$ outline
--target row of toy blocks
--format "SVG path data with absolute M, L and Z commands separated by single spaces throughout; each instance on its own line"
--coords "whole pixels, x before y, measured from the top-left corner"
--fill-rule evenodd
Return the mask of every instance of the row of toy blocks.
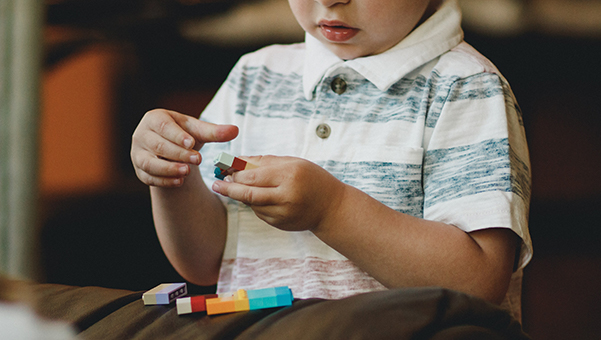
M 257 166 L 251 163 L 249 163 L 239 158 L 224 152 L 221 152 L 214 160 L 214 165 L 216 166 L 215 173 L 215 177 L 222 180 L 228 175 L 230 175 L 236 171 L 240 171 L 248 169 L 256 168 Z
M 206 311 L 208 315 L 228 313 L 261 309 L 279 307 L 290 306 L 293 300 L 292 291 L 286 286 L 281 287 L 269 288 L 245 291 L 243 288 L 233 293 L 227 293 L 216 295 L 205 295 L 193 297 L 177 299 L 177 310 L 178 314 L 185 314 Z
M 142 296 L 145 305 L 169 304 L 177 298 L 183 296 L 187 295 L 187 287 L 186 283 L 164 283 L 146 292 Z

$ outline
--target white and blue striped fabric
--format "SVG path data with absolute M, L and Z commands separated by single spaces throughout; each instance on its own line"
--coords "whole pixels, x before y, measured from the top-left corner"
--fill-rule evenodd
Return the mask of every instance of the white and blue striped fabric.
M 235 124 L 240 128 L 240 134 L 232 143 L 208 144 L 201 150 L 205 159 L 211 159 L 223 150 L 235 156 L 274 155 L 302 157 L 322 166 L 340 180 L 361 190 L 395 210 L 418 217 L 452 224 L 467 232 L 488 228 L 509 228 L 523 239 L 518 269 L 515 273 L 504 305 L 520 318 L 521 271 L 533 254 L 527 223 L 530 194 L 530 164 L 521 115 L 508 83 L 491 63 L 465 42 L 460 27 L 461 16 L 455 0 L 448 0 L 435 14 L 395 47 L 379 55 L 345 61 L 339 59 L 309 34 L 303 44 L 270 46 L 242 57 L 200 118 L 214 123 Z M 275 286 L 289 286 L 297 298 L 337 298 L 386 288 L 309 232 L 283 232 L 258 219 L 248 207 L 236 201 L 224 199 L 228 209 L 228 236 L 218 287 L 219 292 Z M 346 92 L 337 95 L 331 88 L 332 79 L 339 77 L 346 82 Z M 212 164 L 205 162 L 200 167 L 208 186 L 214 181 Z M 327 124 L 331 130 L 329 137 L 322 140 L 315 132 L 319 124 Z

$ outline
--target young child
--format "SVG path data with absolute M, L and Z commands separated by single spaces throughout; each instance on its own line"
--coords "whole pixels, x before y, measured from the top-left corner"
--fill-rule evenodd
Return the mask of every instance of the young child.
M 131 157 L 139 179 L 150 186 L 157 233 L 164 250 L 174 267 L 189 281 L 202 285 L 218 284 L 219 292 L 288 285 L 297 298 L 341 298 L 358 293 L 396 287 L 439 286 L 466 292 L 503 305 L 520 318 L 521 270 L 531 258 L 532 250 L 527 224 L 530 190 L 529 158 L 520 112 L 507 82 L 490 62 L 463 41 L 460 13 L 456 0 L 289 0 L 293 13 L 307 34 L 305 44 L 270 46 L 242 57 L 199 120 L 171 111 L 159 109 L 146 113 L 133 136 Z M 211 159 L 223 150 L 259 166 L 227 176 L 224 181 L 215 180 Z

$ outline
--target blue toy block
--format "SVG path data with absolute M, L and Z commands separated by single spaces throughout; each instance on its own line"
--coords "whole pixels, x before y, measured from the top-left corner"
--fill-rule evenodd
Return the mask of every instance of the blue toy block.
M 288 306 L 292 304 L 293 298 L 291 290 L 286 286 L 282 286 L 284 287 L 276 287 L 275 290 L 277 302 L 278 306 Z
M 275 295 L 275 291 L 274 288 L 266 288 L 262 289 L 254 290 L 249 290 L 247 293 L 249 301 L 249 306 L 250 310 L 262 309 L 266 308 L 277 307 L 277 299 Z
M 290 290 L 287 286 L 282 286 L 284 287 L 267 288 L 255 290 L 248 290 L 247 294 L 249 302 L 249 306 L 250 310 L 278 307 L 289 306 L 292 304 L 292 294 Z

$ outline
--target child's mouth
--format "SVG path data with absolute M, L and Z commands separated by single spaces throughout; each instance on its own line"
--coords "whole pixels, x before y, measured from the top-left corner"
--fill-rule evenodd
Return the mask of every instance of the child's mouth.
M 321 33 L 327 40 L 335 42 L 341 42 L 349 40 L 353 37 L 358 33 L 358 29 L 353 28 L 337 22 L 320 22 L 319 27 L 320 25 Z

